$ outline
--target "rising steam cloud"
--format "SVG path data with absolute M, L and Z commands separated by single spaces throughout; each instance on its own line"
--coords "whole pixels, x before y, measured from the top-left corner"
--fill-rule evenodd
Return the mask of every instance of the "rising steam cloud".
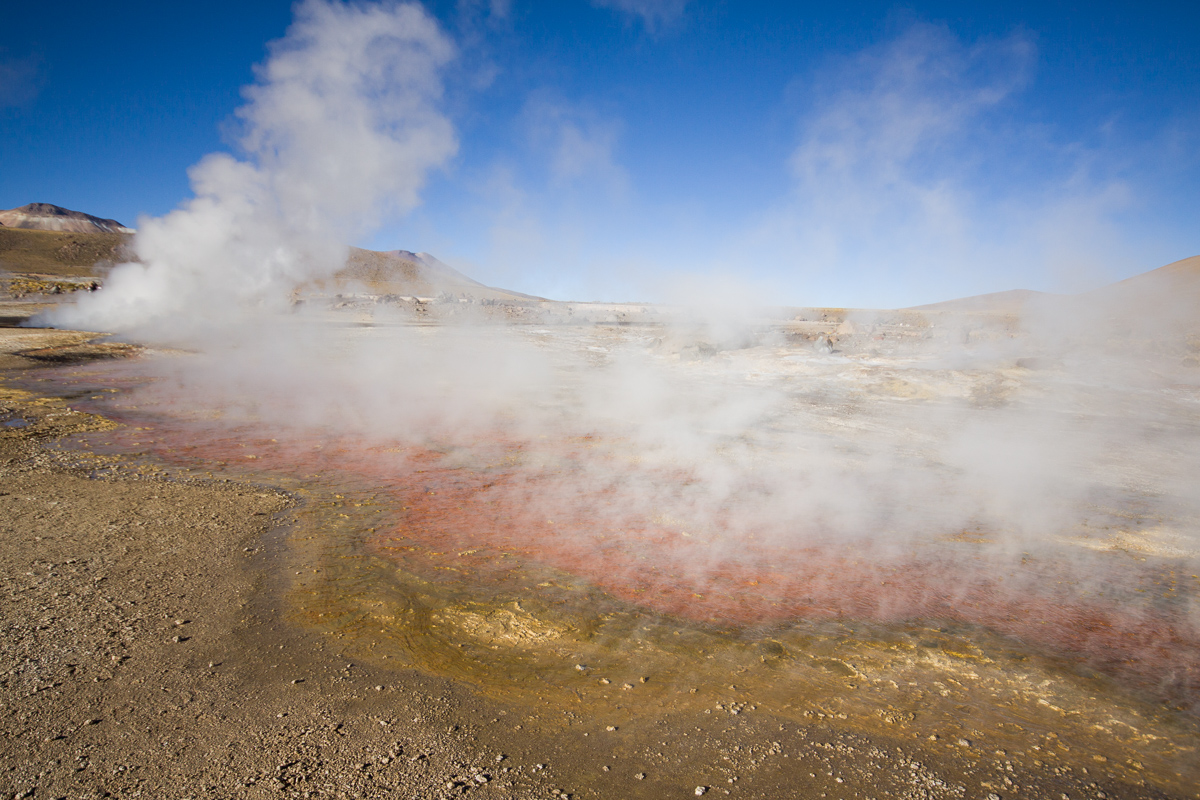
M 142 263 L 118 266 L 102 291 L 46 314 L 50 323 L 189 343 L 195 355 L 143 360 L 138 369 L 159 379 L 136 398 L 143 408 L 220 412 L 223 426 L 247 426 L 281 440 L 347 439 L 374 453 L 374 469 L 406 470 L 403 455 L 380 456 L 378 445 L 419 443 L 472 471 L 492 470 L 510 456 L 523 467 L 505 486 L 532 523 L 513 535 L 579 536 L 579 546 L 623 551 L 632 582 L 641 562 L 669 565 L 675 580 L 702 594 L 733 566 L 809 571 L 800 591 L 853 613 L 951 614 L 956 596 L 978 608 L 1017 609 L 1024 595 L 1054 584 L 1064 592 L 1101 594 L 1124 564 L 1117 554 L 1098 572 L 1094 553 L 1120 551 L 1123 540 L 1194 570 L 1196 489 L 1178 476 L 1200 474 L 1200 438 L 1170 387 L 1185 341 L 1172 332 L 1166 351 L 1095 337 L 1084 324 L 1047 325 L 992 316 L 987 326 L 956 316 L 864 315 L 847 322 L 837 351 L 819 353 L 787 336 L 787 325 L 710 316 L 654 331 L 562 326 L 559 330 L 408 326 L 400 313 L 379 305 L 365 329 L 303 310 L 276 315 L 298 283 L 330 275 L 345 263 L 346 243 L 370 228 L 389 205 L 399 212 L 415 207 L 425 175 L 455 153 L 455 132 L 438 108 L 440 70 L 455 50 L 420 7 L 409 5 L 348 5 L 307 0 L 286 38 L 275 44 L 240 112 L 245 160 L 210 155 L 191 171 L 196 197 L 163 219 L 142 221 L 135 245 Z M 865 255 L 879 255 L 870 232 L 872 187 L 884 186 L 887 207 L 914 199 L 918 234 L 949 243 L 961 232 L 952 182 L 915 185 L 908 165 L 961 120 L 1000 102 L 1012 86 L 963 83 L 952 76 L 961 58 L 1028 59 L 1025 43 L 1015 39 L 978 54 L 942 53 L 932 66 L 953 89 L 949 106 L 898 110 L 928 76 L 927 42 L 902 42 L 887 57 L 906 67 L 889 91 L 854 89 L 835 106 L 852 114 L 819 118 L 792 160 L 798 180 L 848 200 L 812 212 L 829 230 L 844 231 L 851 204 L 869 217 L 860 230 Z M 885 147 L 852 138 L 873 120 L 909 120 L 915 127 Z M 902 603 L 878 590 L 900 565 L 921 576 Z M 1152 613 L 1153 598 L 1129 591 L 1117 598 L 1131 614 Z M 1196 608 L 1174 606 L 1170 623 L 1195 635 Z M 213 332 L 233 319 L 254 324 L 220 345 Z M 1060 305 L 1040 317 L 1110 323 Z M 551 519 L 582 520 L 573 534 L 535 527 Z M 1039 552 L 1052 553 L 1045 568 L 1021 566 Z M 856 606 L 838 598 L 874 586 Z M 858 590 L 843 582 L 852 555 Z
M 51 324 L 153 336 L 157 332 L 176 339 L 189 329 L 210 329 L 255 306 L 278 307 L 287 302 L 289 290 L 302 281 L 330 275 L 344 265 L 348 243 L 374 228 L 386 212 L 406 212 L 416 205 L 427 173 L 450 158 L 458 148 L 453 127 L 437 106 L 442 90 L 439 69 L 454 56 L 454 47 L 420 5 L 388 3 L 365 5 L 307 0 L 296 7 L 296 19 L 284 38 L 272 44 L 269 59 L 257 69 L 258 82 L 243 91 L 248 102 L 236 112 L 244 128 L 238 142 L 245 160 L 213 153 L 189 170 L 195 197 L 164 218 L 141 220 L 134 247 L 142 263 L 121 265 L 113 270 L 102 293 L 46 315 Z

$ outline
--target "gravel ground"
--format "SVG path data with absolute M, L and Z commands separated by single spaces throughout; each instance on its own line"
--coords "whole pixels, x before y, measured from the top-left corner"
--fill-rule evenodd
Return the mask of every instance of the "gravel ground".
M 107 422 L 4 384 L 27 366 L 15 346 L 0 351 L 0 497 L 0 798 L 153 797 L 686 797 L 703 795 L 766 798 L 1166 798 L 1151 787 L 1090 774 L 1048 751 L 1037 758 L 981 751 L 970 743 L 865 736 L 828 721 L 806 726 L 758 713 L 669 714 L 657 709 L 617 728 L 583 713 L 525 706 L 479 695 L 470 686 L 406 669 L 388 669 L 347 659 L 334 640 L 283 621 L 279 550 L 297 500 L 276 488 L 213 480 L 170 479 L 116 458 L 101 471 L 49 446 L 62 436 L 103 427 Z M 79 335 L 64 334 L 63 344 L 78 346 Z

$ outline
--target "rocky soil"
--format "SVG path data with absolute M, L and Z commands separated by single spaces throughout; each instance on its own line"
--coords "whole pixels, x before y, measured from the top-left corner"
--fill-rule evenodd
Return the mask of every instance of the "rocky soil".
M 127 345 L 106 352 L 90 335 L 0 328 L 0 695 L 0 798 L 154 797 L 350 797 L 659 798 L 709 795 L 754 798 L 1165 798 L 1149 785 L 1120 782 L 1069 764 L 1049 746 L 1021 754 L 986 750 L 969 741 L 864 736 L 829 719 L 803 726 L 743 707 L 683 713 L 651 708 L 620 727 L 577 710 L 519 705 L 449 679 L 347 658 L 336 639 L 295 625 L 283 614 L 287 530 L 303 499 L 274 487 L 174 475 L 128 457 L 97 457 L 59 446 L 63 438 L 112 424 L 16 386 L 29 370 L 64 361 L 133 352 Z

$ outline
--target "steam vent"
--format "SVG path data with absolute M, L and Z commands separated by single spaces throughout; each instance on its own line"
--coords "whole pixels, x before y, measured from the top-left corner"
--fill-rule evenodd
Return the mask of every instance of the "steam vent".
M 31 363 L 12 385 L 64 401 L 74 414 L 54 457 L 97 478 L 227 486 L 238 497 L 285 497 L 290 510 L 244 551 L 269 582 L 254 595 L 267 641 L 304 642 L 383 683 L 436 679 L 489 710 L 489 735 L 555 743 L 562 758 L 604 761 L 596 781 L 635 765 L 647 775 L 632 791 L 654 793 L 700 769 L 709 786 L 755 780 L 768 789 L 816 765 L 882 791 L 905 791 L 912 772 L 856 773 L 867 760 L 892 759 L 954 786 L 1102 787 L 1107 796 L 1191 796 L 1200 662 L 1194 618 L 1197 496 L 1180 490 L 1196 429 L 1192 320 L 1160 302 L 1194 290 L 1195 258 L 1082 297 L 1009 295 L 894 312 L 767 308 L 719 326 L 680 307 L 552 302 L 481 286 L 424 254 L 355 252 L 345 272 L 303 288 L 266 328 L 201 354 L 109 344 L 88 334 L 13 356 Z M 366 708 L 386 722 L 399 700 L 377 691 Z M 12 395 L 13 420 L 40 419 L 20 396 Z M 1154 331 L 1139 329 L 1149 302 L 1159 308 Z M 561 774 L 585 781 L 585 766 L 563 766 Z M 1090 325 L 1098 313 L 1110 320 L 1099 336 Z M 78 303 L 103 302 L 103 289 Z
M 712 0 L 277 0 L 115 14 L 99 4 L 7 4 L 0 27 L 0 256 L 0 800 L 685 800 L 1200 800 L 1200 46 L 1200 3 L 1155 12 L 1133 4 L 983 4 L 741 3 Z

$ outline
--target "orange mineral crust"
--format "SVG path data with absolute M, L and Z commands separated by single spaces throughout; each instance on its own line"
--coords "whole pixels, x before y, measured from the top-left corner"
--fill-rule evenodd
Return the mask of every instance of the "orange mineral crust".
M 136 392 L 124 396 L 105 393 L 76 403 L 125 424 L 90 446 L 145 454 L 174 465 L 240 475 L 276 475 L 312 479 L 371 495 L 384 514 L 364 541 L 372 552 L 428 579 L 520 589 L 516 571 L 532 564 L 549 567 L 602 590 L 616 600 L 696 623 L 730 627 L 767 627 L 797 619 L 858 619 L 889 623 L 936 619 L 982 626 L 1088 669 L 1108 674 L 1180 707 L 1192 707 L 1200 693 L 1200 637 L 1188 616 L 1189 602 L 1170 563 L 1049 544 L 1036 551 L 1007 551 L 979 532 L 939 531 L 891 545 L 886 538 L 814 528 L 802 519 L 765 520 L 756 513 L 752 486 L 707 509 L 705 518 L 682 518 L 680 500 L 695 481 L 686 469 L 644 465 L 619 442 L 576 436 L 558 441 L 519 439 L 503 431 L 469 445 L 376 441 L 348 435 L 324 435 L 309 428 L 240 422 L 193 411 L 164 413 L 170 405 Z M 106 381 L 120 385 L 121 375 L 109 366 Z

